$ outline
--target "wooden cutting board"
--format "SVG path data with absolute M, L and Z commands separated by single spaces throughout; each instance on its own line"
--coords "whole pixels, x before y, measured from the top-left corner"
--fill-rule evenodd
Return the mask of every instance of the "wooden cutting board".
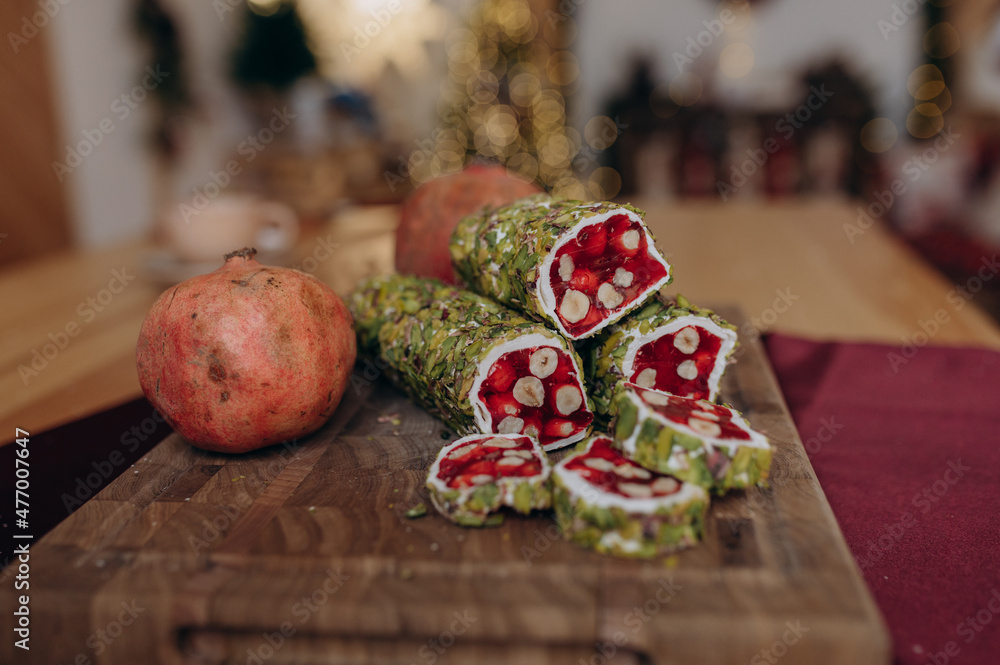
M 425 499 L 424 473 L 448 435 L 442 425 L 361 364 L 341 406 L 323 430 L 295 444 L 237 457 L 198 451 L 173 434 L 31 549 L 31 615 L 34 636 L 29 659 L 6 638 L 0 648 L 3 662 L 134 664 L 145 663 L 393 664 L 474 663 L 653 663 L 661 665 L 708 663 L 888 664 L 890 645 L 885 626 L 860 576 L 797 435 L 759 342 L 745 340 L 724 381 L 723 397 L 769 437 L 775 449 L 770 489 L 738 492 L 712 502 L 704 544 L 669 559 L 643 562 L 604 557 L 561 540 L 549 515 L 511 516 L 498 528 L 462 529 L 433 514 L 411 521 L 403 513 Z M 14 596 L 6 584 L 0 595 L 2 634 L 12 635 Z M 723 311 L 739 324 L 739 314 Z

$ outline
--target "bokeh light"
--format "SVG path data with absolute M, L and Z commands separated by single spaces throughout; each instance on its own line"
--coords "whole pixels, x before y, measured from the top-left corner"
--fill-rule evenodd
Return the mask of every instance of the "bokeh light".
M 460 168 L 478 155 L 499 159 L 512 174 L 539 181 L 554 193 L 583 196 L 587 187 L 571 170 L 583 142 L 580 132 L 566 126 L 566 94 L 570 94 L 579 82 L 580 66 L 576 55 L 567 49 L 577 32 L 572 18 L 564 15 L 557 31 L 533 14 L 528 0 L 483 0 L 475 5 L 467 27 L 452 32 L 445 43 L 449 61 L 449 74 L 438 106 L 443 126 L 437 131 L 427 159 L 411 159 L 411 177 L 416 184 L 447 169 Z M 561 37 L 555 43 L 549 40 L 550 32 Z
M 584 137 L 588 145 L 595 150 L 599 151 L 604 150 L 612 146 L 615 142 L 617 138 L 618 132 L 616 124 L 613 119 L 607 116 L 600 115 L 592 118 L 587 122 L 584 132 Z
M 719 63 L 719 67 L 723 74 L 730 78 L 741 78 L 747 75 L 752 70 L 754 63 L 754 53 L 752 48 L 747 44 L 743 42 L 735 42 L 725 47 L 720 55 Z
M 580 71 L 579 63 L 575 55 L 569 51 L 561 50 L 551 54 L 546 64 L 546 72 L 549 79 L 554 85 L 566 87 L 577 81 Z
M 622 184 L 621 176 L 615 169 L 608 167 L 601 167 L 594 170 L 591 174 L 588 180 L 588 192 L 594 199 L 601 200 L 609 199 L 614 197 L 620 192 Z
M 744 30 L 752 22 L 752 13 L 750 3 L 743 0 L 724 0 L 716 7 L 715 16 L 718 17 L 725 31 L 730 34 L 735 34 Z M 727 23 L 721 21 L 722 12 L 727 10 L 733 14 L 731 20 Z
M 907 117 L 906 123 L 907 131 L 916 138 L 931 138 L 942 130 L 944 122 L 943 117 L 939 112 L 935 115 L 927 115 L 919 111 L 917 107 L 910 111 Z
M 926 83 L 938 81 L 944 85 L 944 77 L 940 70 L 937 66 L 930 64 L 926 64 L 918 67 L 912 72 L 907 81 L 907 90 L 911 96 L 917 97 L 918 92 Z
M 898 137 L 898 132 L 894 123 L 889 119 L 880 117 L 872 120 L 865 124 L 860 133 L 860 140 L 864 148 L 870 152 L 875 153 L 885 152 L 894 145 Z
M 934 58 L 947 58 L 954 54 L 961 47 L 961 40 L 957 31 L 951 23 L 943 22 L 934 25 L 926 32 L 923 38 L 923 50 L 930 56 Z
M 670 82 L 668 90 L 669 96 L 672 101 L 679 106 L 690 106 L 695 104 L 701 99 L 703 92 L 703 86 L 702 79 L 696 74 L 690 72 L 686 72 L 677 76 Z
M 520 152 L 513 155 L 507 162 L 507 167 L 508 171 L 525 179 L 534 180 L 538 175 L 538 163 L 534 156 L 525 152 Z
M 926 101 L 928 100 L 932 100 L 946 90 L 946 86 L 943 80 L 932 80 L 921 85 L 913 95 L 918 100 Z

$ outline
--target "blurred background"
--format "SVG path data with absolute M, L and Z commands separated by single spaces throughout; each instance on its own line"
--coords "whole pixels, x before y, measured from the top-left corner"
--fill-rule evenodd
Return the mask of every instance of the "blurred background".
M 955 280 L 973 272 L 1000 241 L 1000 2 L 931 0 L 727 0 L 625 0 L 228 0 L 6 0 L 0 9 L 5 44 L 0 50 L 0 268 L 63 248 L 90 248 L 169 237 L 171 216 L 186 222 L 218 197 L 244 193 L 282 204 L 308 232 L 350 206 L 397 202 L 422 181 L 459 170 L 475 158 L 490 158 L 557 194 L 583 198 L 664 200 L 696 198 L 721 204 L 751 199 L 816 198 L 851 202 L 857 220 L 843 229 L 850 241 L 874 223 L 887 224 Z M 995 296 L 989 284 L 980 297 L 996 316 Z

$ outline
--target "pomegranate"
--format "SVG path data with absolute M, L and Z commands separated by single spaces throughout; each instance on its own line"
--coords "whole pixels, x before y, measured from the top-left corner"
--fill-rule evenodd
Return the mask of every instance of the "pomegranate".
M 264 266 L 255 260 L 255 249 L 246 248 L 226 255 L 224 265 L 216 271 L 187 280 L 168 289 L 155 301 L 141 328 L 135 357 L 142 391 L 172 427 L 194 445 L 207 450 L 234 453 L 245 452 L 314 432 L 329 418 L 341 400 L 356 358 L 356 339 L 352 318 L 342 300 L 327 286 L 311 276 L 292 269 Z
M 472 164 L 462 172 L 432 180 L 419 187 L 403 202 L 396 234 L 395 267 L 398 273 L 437 278 L 449 283 L 456 283 L 449 251 L 449 241 L 454 228 L 462 218 L 485 207 L 497 207 L 543 190 L 534 185 L 510 176 L 501 164 Z

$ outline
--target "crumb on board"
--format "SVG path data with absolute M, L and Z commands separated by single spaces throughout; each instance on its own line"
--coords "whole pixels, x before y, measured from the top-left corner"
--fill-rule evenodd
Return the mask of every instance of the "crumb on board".
M 428 511 L 426 506 L 422 501 L 409 509 L 405 513 L 405 517 L 409 519 L 416 519 L 427 515 Z
M 377 422 L 381 424 L 389 423 L 396 426 L 400 425 L 401 421 L 398 413 L 393 413 L 389 414 L 383 414 L 377 417 Z

